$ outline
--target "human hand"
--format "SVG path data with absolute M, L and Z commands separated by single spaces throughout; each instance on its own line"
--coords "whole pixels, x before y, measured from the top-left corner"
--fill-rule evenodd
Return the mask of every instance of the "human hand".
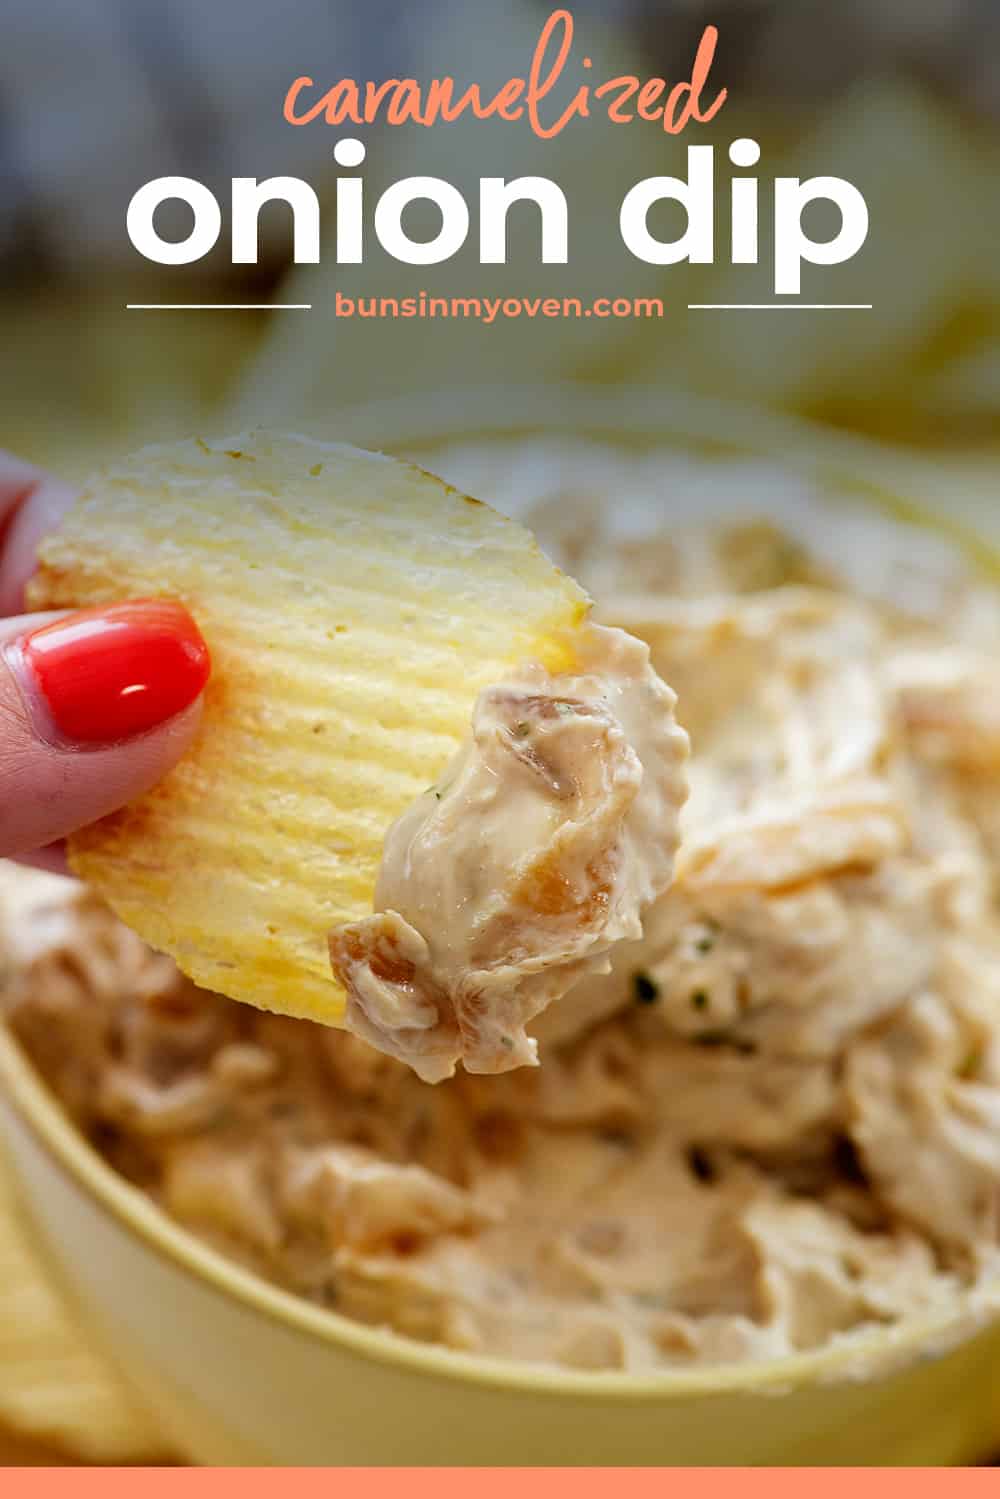
M 62 482 L 0 451 L 0 857 L 18 857 L 58 869 L 63 863 L 57 840 L 143 794 L 171 768 L 190 743 L 200 718 L 201 695 L 210 671 L 209 653 L 193 619 L 181 605 L 168 600 L 142 600 L 71 613 L 23 614 L 25 584 L 33 571 L 37 545 L 72 503 L 72 493 Z

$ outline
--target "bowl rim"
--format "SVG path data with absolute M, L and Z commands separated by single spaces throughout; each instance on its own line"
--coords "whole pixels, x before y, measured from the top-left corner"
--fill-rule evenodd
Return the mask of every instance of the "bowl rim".
M 1000 1311 L 1000 1280 L 960 1290 L 950 1308 L 843 1335 L 817 1349 L 773 1358 L 683 1369 L 665 1368 L 640 1374 L 579 1370 L 470 1353 L 412 1339 L 386 1328 L 368 1326 L 282 1289 L 199 1240 L 105 1162 L 66 1115 L 5 1024 L 0 1021 L 0 1081 L 23 1126 L 61 1170 L 119 1226 L 179 1272 L 296 1333 L 417 1375 L 542 1397 L 570 1397 L 624 1403 L 681 1399 L 730 1392 L 781 1394 L 794 1387 L 871 1377 L 926 1356 L 938 1356 L 982 1330 Z M 1000 579 L 1000 553 L 973 531 L 901 496 L 895 483 L 894 451 L 876 442 L 738 404 L 633 387 L 525 388 L 518 392 L 462 391 L 339 411 L 329 438 L 351 431 L 355 441 L 374 440 L 388 430 L 395 450 L 483 438 L 586 430 L 589 439 L 669 445 L 672 440 L 734 456 L 769 458 L 826 478 L 877 503 L 900 520 L 945 533 Z

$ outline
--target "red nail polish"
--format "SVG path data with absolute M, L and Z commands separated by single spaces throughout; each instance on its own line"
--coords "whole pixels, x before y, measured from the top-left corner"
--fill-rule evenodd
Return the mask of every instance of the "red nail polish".
M 77 744 L 106 744 L 134 737 L 172 718 L 195 701 L 211 674 L 208 649 L 193 619 L 183 606 L 168 600 L 147 599 L 81 610 L 22 637 L 16 647 L 17 662 L 29 696 L 40 698 L 58 735 Z

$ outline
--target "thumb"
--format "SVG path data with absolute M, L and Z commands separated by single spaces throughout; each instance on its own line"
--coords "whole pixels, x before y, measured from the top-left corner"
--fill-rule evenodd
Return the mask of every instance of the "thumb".
M 181 605 L 165 600 L 142 600 L 59 615 L 27 615 L 0 622 L 0 856 L 18 856 L 53 841 L 117 808 L 151 788 L 170 769 L 191 742 L 200 716 L 200 695 L 211 671 L 207 648 L 193 619 Z

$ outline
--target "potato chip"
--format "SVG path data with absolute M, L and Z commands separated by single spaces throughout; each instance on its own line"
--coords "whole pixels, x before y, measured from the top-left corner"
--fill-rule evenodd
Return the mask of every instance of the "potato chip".
M 329 968 L 327 932 L 370 912 L 384 835 L 393 821 L 438 774 L 467 735 L 476 694 L 525 660 L 537 659 L 554 672 L 572 667 L 571 633 L 588 613 L 588 597 L 542 554 L 528 531 L 423 471 L 382 455 L 293 435 L 255 432 L 211 443 L 199 440 L 144 449 L 95 478 L 43 551 L 30 597 L 33 608 L 76 607 L 143 596 L 176 596 L 190 608 L 209 644 L 214 664 L 198 739 L 180 765 L 151 793 L 71 839 L 70 863 L 151 946 L 169 952 L 195 982 L 257 1006 L 337 1024 L 345 998 Z

